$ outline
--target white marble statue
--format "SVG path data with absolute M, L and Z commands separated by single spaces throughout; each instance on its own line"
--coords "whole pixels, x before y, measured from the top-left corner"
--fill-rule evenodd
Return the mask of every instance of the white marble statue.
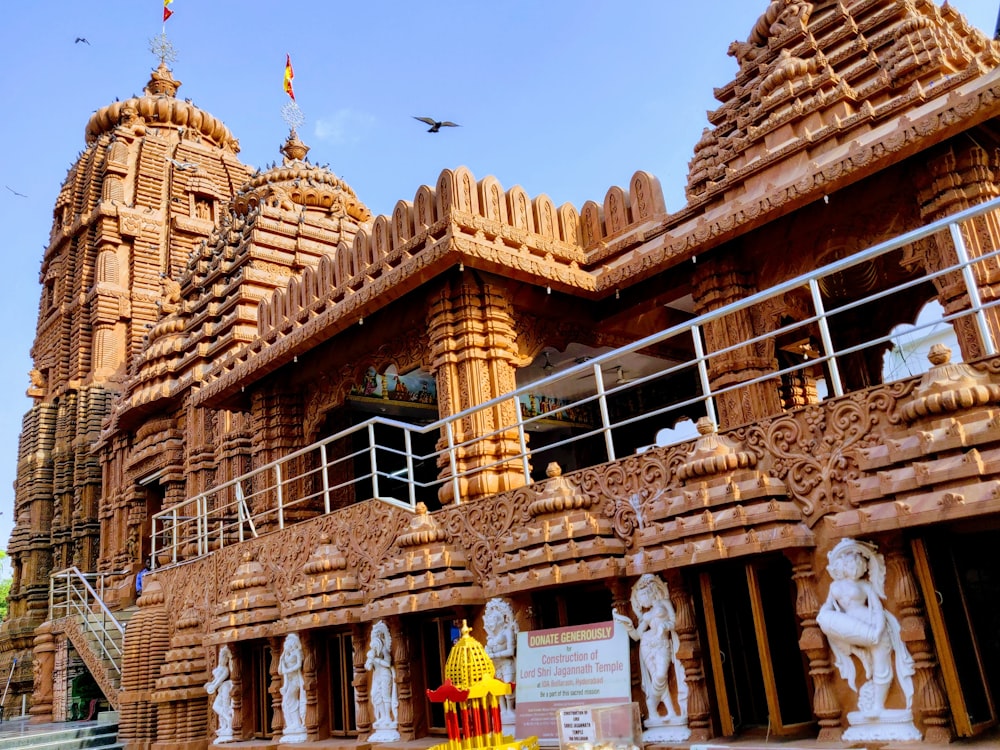
M 626 615 L 613 611 L 613 619 L 624 626 L 632 639 L 639 642 L 639 657 L 642 687 L 645 698 L 647 713 L 643 738 L 645 742 L 682 742 L 690 737 L 690 730 L 687 726 L 687 687 L 683 665 L 676 655 L 680 641 L 675 629 L 676 614 L 670 599 L 668 586 L 663 580 L 653 574 L 643 574 L 633 586 L 630 603 L 638 621 L 635 627 Z M 676 706 L 671 685 L 672 680 L 676 690 Z M 665 715 L 659 711 L 662 705 Z
M 279 664 L 279 672 L 282 678 L 281 693 L 284 727 L 279 743 L 295 743 L 304 742 L 307 738 L 305 719 L 307 701 L 303 673 L 303 650 L 300 638 L 295 632 L 286 636 Z
M 883 558 L 872 544 L 843 538 L 828 555 L 827 570 L 833 580 L 817 618 L 818 625 L 828 639 L 840 674 L 858 695 L 858 710 L 847 714 L 849 728 L 842 737 L 849 741 L 904 741 L 922 738 L 912 721 L 912 708 L 914 663 L 900 635 L 900 626 L 896 618 L 884 609 L 886 568 Z M 886 709 L 886 701 L 894 676 L 905 697 L 906 709 Z M 861 663 L 865 673 L 865 682 L 857 688 L 855 658 Z
M 400 739 L 397 714 L 398 708 L 398 697 L 395 678 L 395 668 L 392 663 L 391 644 L 391 636 L 387 625 L 381 620 L 373 625 L 364 668 L 372 673 L 369 698 L 374 714 L 373 727 L 376 731 L 368 737 L 368 742 L 394 742 Z
M 518 627 L 513 611 L 509 603 L 501 598 L 493 598 L 487 602 L 484 614 L 484 624 L 486 631 L 485 651 L 494 664 L 496 679 L 513 684 L 516 680 L 516 647 Z M 515 724 L 514 698 L 513 693 L 500 697 L 501 721 L 504 726 L 511 726 Z
M 234 705 L 233 696 L 233 684 L 231 679 L 232 661 L 232 656 L 228 645 L 223 645 L 219 652 L 218 665 L 212 670 L 212 679 L 204 686 L 209 695 L 216 694 L 211 707 L 219 719 L 215 742 L 219 743 L 228 742 L 234 740 L 233 731 Z

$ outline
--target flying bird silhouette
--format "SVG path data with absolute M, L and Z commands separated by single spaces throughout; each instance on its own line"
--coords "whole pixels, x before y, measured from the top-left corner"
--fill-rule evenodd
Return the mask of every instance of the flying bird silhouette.
M 89 47 L 90 43 L 86 38 L 81 37 L 76 37 L 74 43 L 84 43 L 88 45 Z
M 180 171 L 197 168 L 198 164 L 193 162 L 183 162 L 167 157 L 166 160 L 170 162 Z
M 5 188 L 16 196 L 26 198 L 28 197 L 24 194 L 19 192 L 6 185 L 5 184 Z
M 459 124 L 448 121 L 437 121 L 429 117 L 421 117 L 413 116 L 414 118 L 431 126 L 427 132 L 434 133 L 438 133 L 441 127 L 459 127 Z

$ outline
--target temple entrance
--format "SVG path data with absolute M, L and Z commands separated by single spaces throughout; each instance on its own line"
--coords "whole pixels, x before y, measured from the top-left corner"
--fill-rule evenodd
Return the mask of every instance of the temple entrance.
M 720 736 L 757 732 L 779 735 L 800 734 L 812 724 L 811 691 L 802 654 L 798 646 L 799 635 L 795 610 L 795 589 L 790 562 L 780 556 L 743 563 L 723 563 L 698 574 L 699 611 L 703 612 L 703 643 L 707 644 Z
M 144 510 L 139 535 L 139 549 L 135 550 L 131 561 L 141 567 L 152 556 L 152 522 L 153 516 L 162 510 L 165 494 L 165 488 L 157 482 L 141 483 L 144 496 Z
M 319 732 L 321 737 L 353 737 L 357 735 L 354 687 L 354 664 L 352 635 L 349 630 L 316 630 L 313 641 L 316 651 L 319 715 Z
M 939 532 L 912 541 L 916 570 L 922 590 L 957 734 L 964 737 L 973 736 L 996 724 L 996 700 L 1000 693 L 1000 570 L 996 562 L 996 551 L 1000 543 L 1000 529 L 963 534 Z
M 441 613 L 407 625 L 412 632 L 419 632 L 419 638 L 412 639 L 414 663 L 418 665 L 414 675 L 414 694 L 422 697 L 425 722 L 424 728 L 427 733 L 441 735 L 447 732 L 445 721 L 444 704 L 431 701 L 426 697 L 426 689 L 435 689 L 443 683 L 445 674 L 445 666 L 451 647 L 460 635 L 460 620 L 449 614 Z
M 244 705 L 244 725 L 248 724 L 252 730 L 250 736 L 254 738 L 268 738 L 272 736 L 273 711 L 272 698 L 269 691 L 272 653 L 267 641 L 253 641 L 244 650 L 245 660 L 243 707 Z

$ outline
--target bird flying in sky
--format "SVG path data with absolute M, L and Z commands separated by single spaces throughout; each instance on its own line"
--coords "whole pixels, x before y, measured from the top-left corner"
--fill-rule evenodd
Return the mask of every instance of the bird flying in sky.
M 76 37 L 74 43 L 84 43 L 88 45 L 89 47 L 90 43 L 86 38 L 82 37 Z
M 6 185 L 5 184 L 5 188 L 16 196 L 27 198 L 28 197 L 24 194 L 19 192 Z
M 431 126 L 427 132 L 434 133 L 438 133 L 441 127 L 457 127 L 460 126 L 456 123 L 448 121 L 437 121 L 429 117 L 420 117 L 414 116 L 414 118 Z

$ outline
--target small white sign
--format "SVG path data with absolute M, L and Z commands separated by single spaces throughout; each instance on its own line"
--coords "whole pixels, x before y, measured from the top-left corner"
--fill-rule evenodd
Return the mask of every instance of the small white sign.
M 579 709 L 563 709 L 558 712 L 559 721 L 561 726 L 561 736 L 565 742 L 574 743 L 595 742 L 597 738 L 596 725 L 591 709 Z

